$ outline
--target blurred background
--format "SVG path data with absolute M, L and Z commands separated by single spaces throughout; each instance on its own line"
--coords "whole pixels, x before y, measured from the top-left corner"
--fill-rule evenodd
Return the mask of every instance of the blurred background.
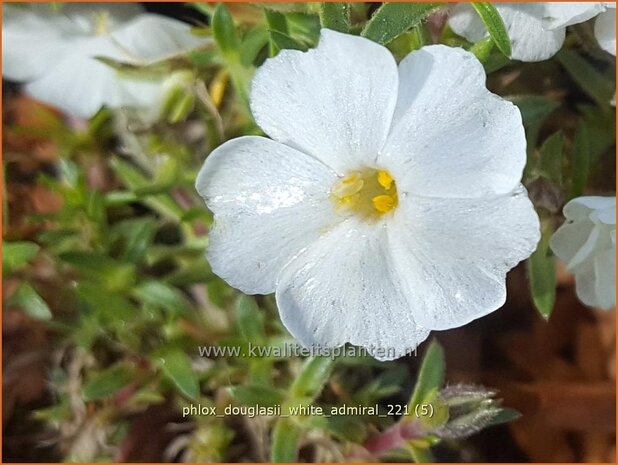
M 250 341 L 273 346 L 292 340 L 279 321 L 273 296 L 245 298 L 213 274 L 204 257 L 211 217 L 192 185 L 205 156 L 224 140 L 241 135 L 260 133 L 243 103 L 242 93 L 254 68 L 283 46 L 269 35 L 277 21 L 284 21 L 295 44 L 316 45 L 320 24 L 316 11 L 306 4 L 229 4 L 227 10 L 241 49 L 241 61 L 233 62 L 214 44 L 176 59 L 169 69 L 190 72 L 189 83 L 169 97 L 155 121 L 132 109 L 103 108 L 90 119 L 71 117 L 24 94 L 19 83 L 3 80 L 3 327 L 3 462 L 99 461 L 266 461 L 275 420 L 271 418 L 184 416 L 181 409 L 189 405 L 250 405 L 283 400 L 304 364 L 301 359 L 201 357 L 197 347 L 245 345 Z M 528 263 L 522 263 L 508 275 L 508 301 L 503 308 L 462 328 L 433 334 L 444 349 L 447 384 L 465 383 L 495 388 L 504 405 L 519 411 L 522 417 L 463 439 L 443 440 L 432 450 L 436 461 L 543 462 L 615 462 L 615 312 L 586 308 L 575 295 L 573 278 L 557 262 L 550 279 L 555 279 L 555 300 L 543 318 L 531 299 Z M 584 23 L 570 30 L 564 50 L 547 62 L 527 63 L 487 61 L 489 89 L 519 105 L 527 128 L 529 160 L 524 181 L 545 224 L 552 230 L 561 223 L 561 206 L 573 195 L 615 192 L 615 110 L 603 88 L 615 89 L 615 60 L 590 42 L 590 24 Z M 313 400 L 318 405 L 407 403 L 414 387 L 426 341 L 415 355 L 383 364 L 364 357 L 338 359 Z M 333 421 L 311 419 L 301 422 L 298 456 L 301 461 L 342 461 L 351 458 L 350 451 L 398 419 L 357 416 Z M 208 37 L 215 4 L 145 3 L 145 9 L 192 24 L 195 33 Z M 470 46 L 444 28 L 445 11 L 440 10 L 423 25 L 426 41 Z M 353 4 L 352 23 L 362 25 L 381 4 Z M 558 132 L 562 141 L 556 162 L 545 164 L 546 141 Z M 388 46 L 398 58 L 408 52 L 411 42 L 396 40 Z

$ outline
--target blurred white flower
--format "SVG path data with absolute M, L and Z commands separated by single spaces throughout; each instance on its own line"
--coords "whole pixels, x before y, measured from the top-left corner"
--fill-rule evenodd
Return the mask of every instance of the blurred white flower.
M 162 78 L 126 76 L 94 58 L 103 57 L 130 64 L 141 65 L 155 62 L 204 45 L 206 39 L 193 36 L 189 25 L 173 19 L 146 13 L 135 3 L 65 3 L 60 10 L 53 10 L 49 4 L 39 4 L 24 6 L 3 5 L 2 32 L 3 78 L 25 82 L 24 90 L 33 97 L 56 107 L 73 116 L 91 117 L 104 105 L 115 108 L 127 106 L 150 108 L 162 99 Z
M 550 245 L 555 254 L 566 263 L 568 270 L 575 275 L 577 296 L 585 305 L 606 309 L 615 307 L 616 293 L 616 259 L 615 255 L 616 241 L 616 197 L 602 197 L 586 196 L 573 199 L 567 203 L 563 211 L 566 221 L 555 233 L 551 240 Z
M 330 348 L 349 342 L 367 348 L 378 359 L 396 358 L 415 348 L 431 331 L 458 327 L 500 308 L 506 299 L 505 274 L 534 251 L 539 237 L 539 220 L 520 182 L 526 156 L 526 142 L 519 109 L 485 89 L 485 73 L 478 59 L 462 49 L 436 45 L 412 52 L 397 66 L 389 50 L 364 38 L 323 30 L 318 47 L 305 53 L 285 49 L 258 69 L 251 87 L 251 109 L 258 124 L 272 139 L 250 136 L 229 140 L 207 157 L 195 185 L 216 217 L 207 256 L 214 272 L 230 284 L 248 294 L 275 293 L 283 324 L 303 345 Z
M 501 3 L 494 3 L 504 22 L 511 41 L 513 59 L 530 62 L 546 60 L 558 52 L 564 41 L 567 26 L 586 21 L 607 10 L 607 4 L 603 2 L 547 2 Z M 476 42 L 487 36 L 487 31 L 483 23 L 474 10 L 469 4 L 461 2 L 455 7 L 448 22 L 453 31 L 472 42 Z
M 615 56 L 616 54 L 616 3 L 606 3 L 607 11 L 598 16 L 595 21 L 594 31 L 598 42 L 602 49 Z
M 606 3 L 607 11 L 598 16 L 595 21 L 594 32 L 600 47 L 612 55 L 616 56 L 616 2 L 611 3 Z M 615 94 L 613 98 L 610 102 L 614 107 L 616 104 Z

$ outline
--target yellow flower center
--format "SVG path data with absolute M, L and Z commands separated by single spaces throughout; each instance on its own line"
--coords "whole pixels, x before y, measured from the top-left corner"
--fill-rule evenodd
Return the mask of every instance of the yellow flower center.
M 378 218 L 396 208 L 398 203 L 397 188 L 394 180 L 387 170 L 367 169 L 352 172 L 336 182 L 331 191 L 332 197 L 335 201 L 338 208 L 349 210 L 367 219 Z

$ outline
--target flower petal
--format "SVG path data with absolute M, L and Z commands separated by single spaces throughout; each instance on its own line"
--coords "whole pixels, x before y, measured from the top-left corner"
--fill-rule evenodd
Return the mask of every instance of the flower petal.
M 400 63 L 399 96 L 390 135 L 377 163 L 389 170 L 394 177 L 399 191 L 426 196 L 449 197 L 478 197 L 488 194 L 501 194 L 511 192 L 519 184 L 526 159 L 526 141 L 520 113 L 516 106 L 489 92 L 485 86 L 485 73 L 481 64 L 472 54 L 462 49 L 435 45 L 411 53 Z
M 258 125 L 272 138 L 310 154 L 322 161 L 340 174 L 374 162 L 378 152 L 386 139 L 397 97 L 397 68 L 391 53 L 385 48 L 367 39 L 323 29 L 318 47 L 305 53 L 293 50 L 283 50 L 275 57 L 266 61 L 257 71 L 252 83 L 251 96 L 251 108 Z
M 543 26 L 548 29 L 564 28 L 564 27 L 584 22 L 605 11 L 605 5 L 601 2 L 545 2 L 540 4 L 544 7 Z
M 511 40 L 512 58 L 528 62 L 542 61 L 552 57 L 562 46 L 565 36 L 565 28 L 559 28 L 550 30 L 543 24 L 544 10 L 543 3 L 496 3 L 495 6 L 499 12 L 507 29 L 508 34 Z M 460 3 L 454 8 L 453 13 L 449 19 L 449 24 L 453 31 L 472 42 L 477 42 L 487 35 L 486 28 L 470 4 Z
M 598 252 L 594 261 L 594 273 L 596 277 L 595 287 L 596 291 L 597 301 L 595 306 L 604 309 L 609 309 L 615 307 L 616 303 L 616 258 L 614 249 L 608 249 Z
M 2 8 L 2 73 L 5 78 L 19 81 L 33 79 L 40 76 L 57 62 L 59 56 L 67 51 L 68 45 L 62 38 L 63 28 L 73 24 L 65 18 L 58 18 L 52 14 L 47 4 L 47 16 L 38 13 L 40 8 L 18 7 L 4 4 Z
M 282 321 L 291 334 L 307 347 L 332 348 L 348 343 L 364 347 L 375 357 L 381 360 L 398 358 L 411 351 L 426 338 L 429 332 L 417 324 L 412 316 L 411 303 L 402 292 L 401 278 L 391 265 L 391 250 L 386 229 L 351 217 L 324 236 L 294 260 L 283 270 L 277 284 L 276 298 Z
M 139 107 L 151 105 L 153 101 L 157 101 L 162 85 L 161 81 L 154 81 L 121 77 L 117 71 L 95 59 L 94 56 L 102 56 L 119 59 L 122 55 L 107 37 L 97 37 L 75 43 L 71 52 L 59 60 L 56 65 L 40 78 L 26 84 L 25 91 L 35 98 L 57 107 L 67 113 L 80 117 L 88 118 L 92 116 L 104 105 L 112 107 L 135 106 Z
M 151 62 L 165 59 L 176 54 L 197 48 L 211 42 L 211 38 L 198 37 L 192 34 L 189 25 L 177 20 L 153 14 L 143 14 L 112 33 L 113 40 L 131 57 L 133 62 Z
M 583 196 L 572 199 L 564 206 L 563 211 L 565 218 L 570 220 L 591 219 L 590 216 L 593 211 L 598 210 L 615 209 L 616 201 L 616 197 L 592 196 Z
M 294 149 L 266 138 L 249 136 L 234 139 L 225 143 L 208 156 L 197 178 L 196 187 L 215 216 L 215 225 L 209 236 L 208 259 L 214 272 L 233 286 L 249 294 L 268 294 L 275 290 L 276 277 L 287 262 L 318 238 L 326 230 L 339 220 L 329 196 L 329 191 L 336 178 L 333 172 L 319 161 Z
M 589 249 L 582 251 L 582 247 L 586 244 L 595 227 L 594 222 L 585 220 L 573 221 L 564 223 L 553 235 L 550 241 L 550 246 L 555 255 L 561 259 L 570 269 L 574 269 L 574 266 L 582 261 L 582 257 L 585 258 L 593 251 Z M 577 261 L 573 261 L 576 256 L 580 257 Z M 573 266 L 569 265 L 573 262 Z M 587 253 L 586 257 L 583 256 Z
M 615 307 L 616 290 L 615 287 L 615 251 L 612 249 L 606 249 L 598 252 L 593 259 L 589 260 L 580 266 L 575 273 L 576 285 L 576 291 L 578 298 L 586 305 L 606 309 Z
M 602 224 L 609 226 L 616 226 L 616 213 L 615 202 L 612 206 L 599 210 L 597 216 L 598 221 Z
M 400 203 L 389 231 L 389 238 L 393 248 L 394 264 L 403 280 L 409 301 L 413 303 L 414 317 L 419 324 L 432 330 L 442 330 L 464 325 L 497 309 L 503 305 L 506 297 L 505 276 L 508 271 L 534 251 L 540 237 L 539 219 L 524 189 L 521 185 L 517 190 L 507 195 L 486 199 L 443 199 L 410 197 Z
M 594 32 L 597 40 L 601 48 L 615 56 L 616 54 L 616 10 L 612 8 L 606 12 L 599 15 L 595 21 Z

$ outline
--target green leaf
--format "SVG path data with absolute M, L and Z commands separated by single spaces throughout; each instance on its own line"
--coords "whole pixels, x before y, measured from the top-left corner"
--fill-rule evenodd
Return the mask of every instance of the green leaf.
M 10 300 L 11 304 L 21 307 L 26 314 L 35 319 L 49 321 L 52 317 L 52 312 L 47 304 L 30 284 L 23 282 Z
M 494 47 L 494 41 L 489 37 L 483 39 L 472 45 L 472 47 L 468 50 L 475 55 L 480 62 L 484 64 L 489 58 Z
M 345 2 L 322 2 L 320 5 L 320 13 L 319 13 L 321 25 L 323 28 L 327 28 L 339 32 L 348 33 L 350 26 L 350 4 Z
M 249 66 L 255 63 L 260 53 L 269 41 L 269 32 L 262 26 L 258 26 L 246 33 L 243 39 L 240 52 L 241 62 L 244 66 Z
M 174 287 L 160 281 L 149 280 L 141 283 L 132 291 L 132 295 L 137 298 L 148 304 L 165 309 L 173 313 L 186 312 L 190 310 L 189 306 L 182 294 Z
M 609 107 L 612 98 L 615 92 L 615 78 L 604 75 L 595 67 L 575 51 L 567 49 L 562 49 L 556 56 L 558 60 L 577 84 L 585 92 L 602 107 Z
M 144 196 L 169 192 L 170 188 L 177 184 L 180 172 L 180 168 L 178 160 L 173 157 L 168 157 L 158 166 L 154 177 L 145 185 L 135 188 L 134 191 L 138 196 Z
M 557 131 L 545 140 L 539 151 L 540 159 L 540 174 L 544 177 L 559 184 L 563 183 L 562 182 L 563 142 L 562 132 Z
M 425 353 L 419 372 L 417 381 L 412 395 L 408 404 L 412 411 L 414 411 L 414 407 L 427 399 L 432 392 L 436 392 L 442 385 L 444 381 L 445 371 L 445 365 L 444 350 L 434 338 L 430 344 Z
M 441 5 L 440 3 L 402 3 L 395 2 L 391 3 L 385 3 L 377 10 L 361 32 L 362 36 L 381 44 L 386 44 L 411 28 L 420 24 L 432 13 L 436 11 Z
M 93 401 L 109 397 L 114 394 L 119 390 L 129 384 L 134 377 L 127 366 L 122 364 L 117 364 L 94 375 L 89 380 L 85 385 L 82 392 L 82 396 L 85 401 Z
M 153 181 L 145 176 L 139 169 L 127 162 L 119 158 L 114 158 L 111 163 L 112 167 L 125 186 L 134 192 L 146 189 Z M 157 195 L 145 195 L 143 201 L 146 204 L 162 215 L 175 221 L 179 222 L 184 213 L 184 209 L 181 209 L 168 193 L 162 193 Z
M 494 5 L 488 2 L 472 2 L 471 4 L 483 22 L 491 38 L 496 45 L 496 46 L 505 56 L 510 58 L 511 54 L 511 44 L 506 27 L 498 11 Z
M 157 361 L 165 376 L 174 383 L 181 393 L 192 399 L 196 399 L 199 394 L 199 386 L 197 376 L 193 370 L 191 360 L 187 354 L 177 349 L 170 349 L 157 354 Z
M 289 34 L 289 31 L 286 16 L 279 12 L 273 10 L 265 9 L 264 12 L 269 31 L 276 31 L 285 34 Z
M 587 126 L 581 121 L 577 127 L 572 147 L 571 162 L 571 176 L 572 184 L 569 199 L 581 196 L 584 192 L 587 184 L 590 164 L 590 144 Z
M 523 122 L 525 127 L 528 128 L 539 125 L 555 110 L 557 109 L 560 104 L 558 101 L 544 97 L 531 95 L 521 95 L 509 98 L 519 109 L 522 115 Z
M 523 124 L 526 131 L 527 149 L 527 153 L 530 160 L 537 146 L 538 135 L 543 124 L 546 118 L 560 106 L 560 102 L 540 96 L 524 96 L 509 97 L 510 101 L 517 105 L 522 115 Z M 532 163 L 528 163 L 525 170 L 528 170 Z
M 290 389 L 290 394 L 292 398 L 308 398 L 313 399 L 317 397 L 328 380 L 334 363 L 330 357 L 321 357 L 317 356 L 308 358 L 299 374 L 296 378 Z
M 550 250 L 549 245 L 551 234 L 550 228 L 545 225 L 540 242 L 536 250 L 530 257 L 528 261 L 528 270 L 531 294 L 534 305 L 541 316 L 548 321 L 554 307 L 556 292 L 556 285 L 555 262 Z
M 134 263 L 139 263 L 143 258 L 151 243 L 157 228 L 157 224 L 155 219 L 150 216 L 145 218 L 140 218 L 125 220 L 116 224 L 113 229 L 114 233 L 120 236 L 124 241 L 124 249 L 121 258 L 126 261 Z
M 126 297 L 118 294 L 107 292 L 98 285 L 83 281 L 76 286 L 76 291 L 78 295 L 94 312 L 98 317 L 100 322 L 107 324 L 112 324 L 118 322 L 124 323 L 133 319 L 138 315 L 134 306 Z
M 98 254 L 93 252 L 69 251 L 59 255 L 60 259 L 76 267 L 80 272 L 103 285 L 106 289 L 116 292 L 125 290 L 132 286 L 135 280 L 135 265 L 128 263 L 121 263 L 105 255 Z
M 39 246 L 32 242 L 23 241 L 19 242 L 3 242 L 2 258 L 3 274 L 4 276 L 8 276 L 19 268 L 23 266 L 37 254 L 39 250 Z
M 235 310 L 236 322 L 240 332 L 244 339 L 253 343 L 259 343 L 264 340 L 264 316 L 260 311 L 253 297 L 242 295 L 236 300 Z
M 227 59 L 231 58 L 235 60 L 239 57 L 240 43 L 232 17 L 225 3 L 218 3 L 212 17 L 212 28 L 214 39 L 222 53 Z
M 297 458 L 298 444 L 301 432 L 299 427 L 289 418 L 279 418 L 275 424 L 272 435 L 271 455 L 270 460 L 274 463 L 284 463 L 297 462 Z
M 270 31 L 270 35 L 272 50 L 271 56 L 276 55 L 280 50 L 287 49 L 305 51 L 309 49 L 306 46 L 300 43 L 288 35 L 278 31 Z
M 246 405 L 255 405 L 274 406 L 282 403 L 286 394 L 273 388 L 261 385 L 251 384 L 244 386 L 236 386 L 229 388 L 231 396 L 237 401 Z

